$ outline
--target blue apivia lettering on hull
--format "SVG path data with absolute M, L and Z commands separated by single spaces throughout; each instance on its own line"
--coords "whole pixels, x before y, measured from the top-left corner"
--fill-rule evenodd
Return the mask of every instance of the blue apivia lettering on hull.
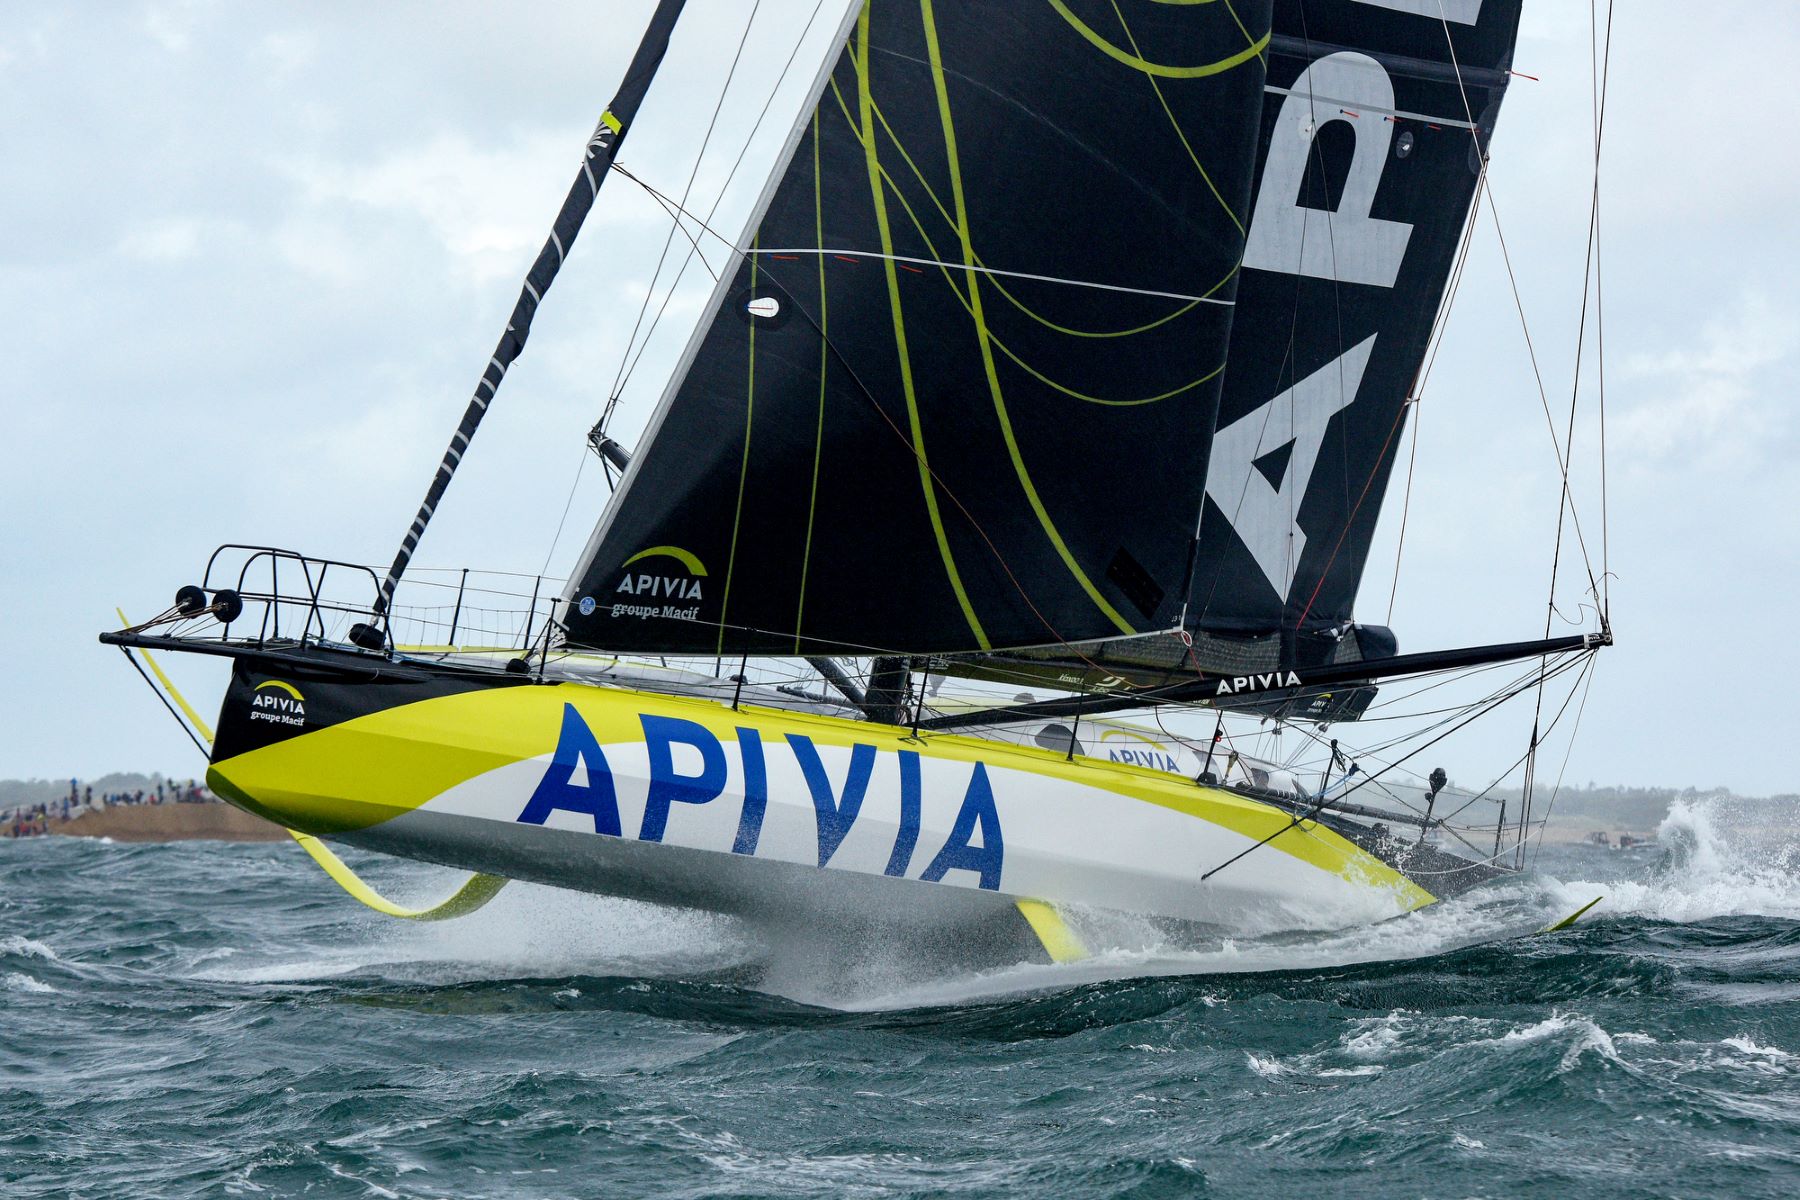
M 518 819 L 523 823 L 544 824 L 551 812 L 558 809 L 591 815 L 597 833 L 620 836 L 621 828 L 615 788 L 610 768 L 596 739 L 573 705 L 565 703 L 557 746 L 550 765 Z M 585 767 L 586 784 L 572 783 L 577 766 Z
M 919 837 L 921 822 L 921 790 L 919 757 L 916 751 L 902 750 L 898 752 L 900 776 L 900 821 L 894 846 L 884 874 L 902 878 L 910 864 Z
M 853 744 L 850 763 L 842 791 L 835 794 L 823 763 L 811 739 L 801 734 L 788 734 L 786 738 L 792 749 L 809 788 L 817 816 L 818 842 L 818 866 L 825 866 L 846 837 L 859 814 L 873 770 L 876 753 L 875 746 L 861 743 Z
M 940 881 L 949 870 L 971 870 L 979 875 L 981 888 L 998 890 L 1004 852 L 1000 823 L 985 765 L 979 762 L 975 765 L 962 805 L 946 843 L 919 878 L 932 882 Z M 977 847 L 970 842 L 978 825 L 983 842 Z
M 760 735 L 756 730 L 740 727 L 736 729 L 745 776 L 744 802 L 732 850 L 736 854 L 753 855 L 758 844 L 767 805 L 768 793 L 766 764 Z
M 664 837 L 671 803 L 704 804 L 719 796 L 727 784 L 727 769 L 724 753 L 717 738 L 698 723 L 682 719 L 645 714 L 640 718 L 645 737 L 650 769 L 649 785 L 639 840 L 658 843 Z M 677 744 L 692 746 L 700 753 L 702 761 L 701 773 L 696 776 L 678 775 L 674 768 L 672 747 Z
M 725 794 L 733 783 L 730 759 L 718 737 L 696 721 L 653 714 L 641 714 L 648 778 L 639 841 L 662 842 L 674 804 L 705 805 Z M 622 837 L 615 779 L 601 746 L 575 707 L 565 702 L 557 744 L 550 763 L 517 820 L 542 826 L 557 809 L 590 816 L 597 833 Z M 847 838 L 859 817 L 883 755 L 871 743 L 852 744 L 841 788 L 834 787 L 819 749 L 807 735 L 788 733 L 784 739 L 806 784 L 816 817 L 818 866 L 825 867 Z M 999 816 L 985 764 L 975 762 L 948 839 L 917 878 L 940 882 L 949 871 L 973 871 L 983 889 L 999 890 L 1005 851 Z M 730 852 L 756 855 L 770 797 L 766 742 L 755 728 L 735 727 L 744 799 Z M 892 756 L 898 782 L 898 824 L 884 875 L 904 878 L 913 863 L 923 828 L 923 762 L 918 751 L 902 749 Z M 674 746 L 689 746 L 699 755 L 699 772 L 685 775 L 676 770 Z

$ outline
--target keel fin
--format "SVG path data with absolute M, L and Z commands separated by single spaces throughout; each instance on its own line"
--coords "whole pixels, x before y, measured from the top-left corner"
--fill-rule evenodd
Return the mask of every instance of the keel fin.
M 423 921 L 447 920 L 472 913 L 490 901 L 509 881 L 504 877 L 476 872 L 452 895 L 435 905 L 422 908 L 408 908 L 395 904 L 372 889 L 327 846 L 316 838 L 290 829 L 288 831 L 315 861 L 346 893 L 373 910 L 395 918 Z
M 1598 896 L 1584 905 L 1568 916 L 1538 931 L 1540 935 L 1564 930 L 1574 925 L 1578 919 L 1601 902 L 1604 896 Z
M 1071 929 L 1052 905 L 1040 900 L 1020 899 L 1015 904 L 1029 924 L 1046 952 L 1054 963 L 1065 963 L 1079 961 L 1088 957 L 1089 953 L 1079 936 Z

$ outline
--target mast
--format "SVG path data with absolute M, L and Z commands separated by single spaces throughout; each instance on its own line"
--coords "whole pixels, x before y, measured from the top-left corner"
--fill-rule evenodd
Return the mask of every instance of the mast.
M 580 169 L 556 218 L 549 237 L 527 275 L 503 335 L 482 374 L 419 509 L 382 584 L 375 611 L 386 613 L 395 589 L 510 365 L 523 351 L 536 310 L 557 275 L 586 218 L 661 63 L 686 0 L 659 0 L 619 89 L 603 113 L 585 149 Z

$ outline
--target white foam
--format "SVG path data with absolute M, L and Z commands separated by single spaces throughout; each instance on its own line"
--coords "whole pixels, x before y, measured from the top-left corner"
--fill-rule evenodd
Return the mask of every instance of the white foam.
M 1673 803 L 1657 831 L 1657 839 L 1668 851 L 1668 864 L 1651 879 L 1609 882 L 1572 881 L 1560 886 L 1565 903 L 1577 905 L 1599 893 L 1607 897 L 1602 911 L 1686 924 L 1731 915 L 1756 915 L 1800 919 L 1800 836 L 1766 825 L 1771 813 L 1765 809 L 1753 812 L 1723 797 Z M 1790 816 L 1790 822 L 1800 820 L 1800 805 Z
M 1619 1057 L 1612 1037 L 1592 1019 L 1578 1014 L 1553 1013 L 1550 1017 L 1531 1025 L 1514 1029 L 1494 1040 L 1499 1044 L 1532 1043 L 1560 1039 L 1571 1033 L 1575 1034 L 1563 1055 L 1558 1070 L 1560 1074 L 1574 1067 L 1584 1052 L 1593 1051 L 1606 1060 L 1617 1061 Z
M 215 968 L 197 973 L 203 978 L 246 983 L 306 982 L 364 973 L 435 983 L 580 975 L 670 976 L 718 970 L 744 961 L 746 946 L 736 925 L 723 918 L 515 882 L 484 909 L 450 922 L 416 923 L 357 912 L 354 917 L 362 936 L 272 962 L 244 963 L 241 955 L 229 970 Z
M 1384 1017 L 1357 1023 L 1366 1027 L 1352 1034 L 1346 1034 L 1340 1041 L 1343 1052 L 1355 1058 L 1370 1059 L 1387 1057 L 1399 1044 L 1403 1031 L 1410 1023 L 1408 1018 L 1397 1012 Z
M 1247 1064 L 1253 1072 L 1265 1078 L 1274 1078 L 1280 1075 L 1287 1073 L 1288 1069 L 1272 1057 L 1268 1058 L 1262 1058 L 1254 1054 L 1246 1053 Z
M 1740 1035 L 1723 1039 L 1723 1044 L 1732 1048 L 1746 1055 L 1760 1057 L 1772 1060 L 1792 1060 L 1795 1056 L 1778 1048 L 1760 1045 L 1746 1035 Z
M 25 974 L 9 973 L 0 980 L 0 989 L 12 992 L 40 994 L 55 993 L 57 989 Z
M 46 943 L 19 935 L 10 935 L 0 939 L 0 954 L 16 955 L 26 957 L 35 957 L 53 961 L 59 960 L 59 956 Z

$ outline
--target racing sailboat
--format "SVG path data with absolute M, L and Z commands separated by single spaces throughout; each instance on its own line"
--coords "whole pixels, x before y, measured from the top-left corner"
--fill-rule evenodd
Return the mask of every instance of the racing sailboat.
M 743 233 L 728 238 L 657 192 L 727 264 L 635 448 L 596 425 L 588 441 L 619 480 L 571 575 L 495 625 L 493 590 L 412 567 L 412 557 L 603 185 L 648 185 L 614 161 L 679 26 L 681 0 L 661 0 L 395 560 L 385 571 L 269 547 L 223 546 L 165 614 L 101 639 L 131 652 L 179 651 L 228 656 L 233 675 L 208 745 L 214 791 L 303 835 L 477 871 L 477 894 L 513 879 L 761 918 L 846 924 L 1002 953 L 1080 954 L 1071 912 L 1140 913 L 1173 928 L 1228 930 L 1375 920 L 1419 908 L 1520 865 L 1529 812 L 1348 754 L 1326 733 L 1369 712 L 1382 682 L 1517 662 L 1529 670 L 1514 696 L 1611 643 L 1610 630 L 1411 655 L 1352 612 L 1415 384 L 1469 226 L 1516 40 L 1520 0 L 1250 0 L 1196 5 L 1078 0 L 865 0 L 815 9 L 838 28 Z M 1317 780 L 1231 745 L 1227 716 L 1303 732 L 1329 752 Z

